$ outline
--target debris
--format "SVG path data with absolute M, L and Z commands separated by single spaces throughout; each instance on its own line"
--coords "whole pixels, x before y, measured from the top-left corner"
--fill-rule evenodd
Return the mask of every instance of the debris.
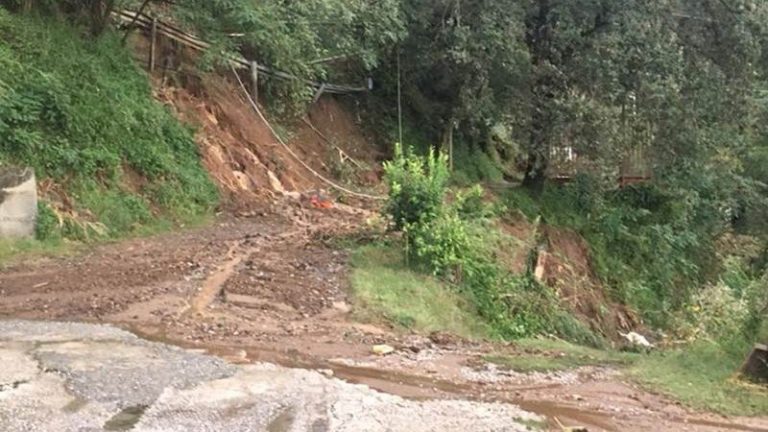
M 372 347 L 372 351 L 374 354 L 382 356 L 390 354 L 394 352 L 395 348 L 391 346 L 384 344 L 380 344 L 382 345 L 375 345 Z
M 318 372 L 327 377 L 333 377 L 334 375 L 334 371 L 330 369 L 320 369 Z
M 310 193 L 309 200 L 310 204 L 315 208 L 322 209 L 328 209 L 333 208 L 333 201 L 326 196 L 322 191 L 315 191 Z

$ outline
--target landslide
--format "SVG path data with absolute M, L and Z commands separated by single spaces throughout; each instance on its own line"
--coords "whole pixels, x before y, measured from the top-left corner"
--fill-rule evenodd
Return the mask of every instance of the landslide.
M 171 106 L 179 118 L 195 127 L 198 132 L 196 136 L 203 163 L 229 204 L 235 207 L 247 206 L 251 203 L 268 201 L 287 194 L 321 190 L 332 192 L 332 187 L 302 165 L 302 161 L 325 178 L 339 179 L 342 183 L 368 187 L 378 183 L 378 172 L 374 167 L 379 165 L 383 156 L 373 140 L 363 132 L 353 112 L 333 96 L 324 96 L 309 107 L 308 112 L 303 118 L 289 121 L 283 139 L 298 158 L 292 155 L 277 139 L 263 120 L 255 113 L 238 86 L 221 74 L 202 75 L 189 69 L 182 73 L 184 85 L 165 85 L 156 79 L 157 97 Z

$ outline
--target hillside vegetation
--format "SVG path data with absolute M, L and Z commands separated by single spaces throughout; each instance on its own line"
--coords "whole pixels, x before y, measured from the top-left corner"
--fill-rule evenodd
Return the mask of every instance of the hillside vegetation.
M 38 233 L 41 239 L 64 237 L 79 239 L 90 237 L 124 235 L 161 222 L 182 222 L 195 220 L 210 213 L 217 202 L 217 192 L 200 163 L 192 131 L 180 124 L 166 108 L 153 100 L 147 75 L 138 68 L 116 34 L 108 34 L 96 39 L 86 38 L 80 29 L 56 20 L 12 15 L 0 7 L 0 162 L 34 167 L 41 186 L 42 197 Z

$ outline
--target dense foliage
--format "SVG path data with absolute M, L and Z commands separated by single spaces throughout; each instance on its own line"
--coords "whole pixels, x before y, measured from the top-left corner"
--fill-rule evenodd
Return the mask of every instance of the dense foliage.
M 379 65 L 381 57 L 404 33 L 397 0 L 370 1 L 362 0 L 307 0 L 298 2 L 239 0 L 183 0 L 176 3 L 175 16 L 190 25 L 208 39 L 217 43 L 223 50 L 238 51 L 264 64 L 304 79 L 326 81 L 330 79 L 349 80 L 360 86 L 366 85 L 365 78 L 370 70 Z M 273 97 L 269 100 L 279 108 L 300 109 L 302 103 L 312 96 L 312 92 L 300 81 L 269 80 L 268 76 L 263 84 Z

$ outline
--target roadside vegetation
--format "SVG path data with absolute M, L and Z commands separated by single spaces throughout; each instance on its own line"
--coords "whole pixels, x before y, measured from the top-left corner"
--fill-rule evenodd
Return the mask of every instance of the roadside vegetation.
M 217 203 L 217 192 L 200 162 L 192 131 L 179 123 L 167 108 L 154 101 L 146 74 L 137 67 L 115 33 L 95 39 L 84 37 L 80 30 L 57 20 L 13 15 L 0 7 L 0 162 L 35 168 L 41 195 L 36 239 L 47 244 L 37 247 L 42 250 L 64 239 L 83 241 L 145 233 L 206 219 Z M 3 245 L 2 250 L 36 249 L 33 242 Z

